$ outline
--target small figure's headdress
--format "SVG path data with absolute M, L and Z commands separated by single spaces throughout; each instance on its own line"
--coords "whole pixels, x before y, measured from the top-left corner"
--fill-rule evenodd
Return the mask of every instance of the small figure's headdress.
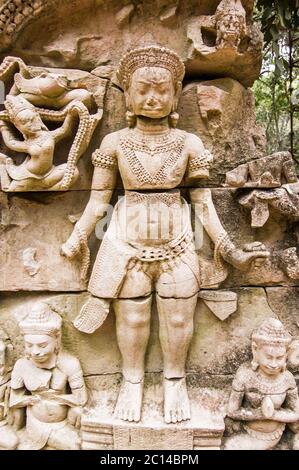
M 167 48 L 156 45 L 151 45 L 129 50 L 122 58 L 117 72 L 117 76 L 121 84 L 125 89 L 128 85 L 132 74 L 138 69 L 144 67 L 160 67 L 169 70 L 173 77 L 174 81 L 182 81 L 184 77 L 185 71 L 184 63 L 178 55 L 173 51 Z
M 19 96 L 14 96 L 8 95 L 4 103 L 6 109 L 11 119 L 12 119 L 16 118 L 18 114 L 22 111 L 27 110 L 32 110 L 36 111 L 35 107 L 25 99 L 23 97 Z
M 32 335 L 36 334 L 41 335 L 46 335 L 55 337 L 59 335 L 61 330 L 62 323 L 62 319 L 59 315 L 52 311 L 49 305 L 45 303 L 41 303 L 34 307 L 27 317 L 20 322 L 19 325 L 21 332 L 25 335 Z
M 252 341 L 258 345 L 284 345 L 288 347 L 292 340 L 292 338 L 283 325 L 279 320 L 273 318 L 269 318 L 264 320 L 260 326 L 253 332 L 252 337 Z

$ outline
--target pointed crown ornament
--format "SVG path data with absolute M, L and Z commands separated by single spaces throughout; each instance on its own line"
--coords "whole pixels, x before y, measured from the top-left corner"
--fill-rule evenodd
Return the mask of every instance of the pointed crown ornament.
M 172 75 L 174 81 L 182 81 L 185 73 L 185 67 L 183 62 L 179 56 L 173 51 L 167 48 L 156 45 L 151 45 L 129 50 L 122 58 L 117 72 L 117 76 L 124 89 L 128 86 L 131 76 L 137 69 L 145 67 L 159 67 L 167 69 Z
M 59 335 L 61 329 L 62 323 L 61 317 L 52 310 L 49 305 L 45 303 L 42 303 L 35 306 L 31 311 L 19 324 L 20 329 L 23 335 L 32 335 L 36 334 L 41 335 L 53 336 L 55 337 Z
M 284 345 L 287 347 L 290 345 L 292 338 L 283 325 L 279 320 L 273 318 L 269 318 L 264 320 L 260 326 L 253 332 L 252 337 L 253 342 L 259 345 Z
M 241 17 L 246 18 L 246 12 L 242 4 L 241 0 L 222 0 L 219 4 L 216 10 L 216 16 L 220 16 L 230 14 Z

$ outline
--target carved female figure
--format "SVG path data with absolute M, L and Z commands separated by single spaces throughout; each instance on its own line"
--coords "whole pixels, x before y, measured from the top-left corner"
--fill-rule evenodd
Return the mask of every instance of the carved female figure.
M 72 123 L 74 118 L 72 109 L 69 111 L 62 126 L 55 130 L 51 131 L 46 127 L 41 118 L 37 109 L 21 96 L 7 96 L 5 103 L 5 107 L 7 111 L 11 122 L 22 135 L 23 140 L 17 138 L 10 124 L 0 118 L 0 129 L 5 144 L 10 150 L 27 154 L 25 161 L 19 165 L 15 165 L 12 159 L 2 155 L 0 162 L 0 172 L 2 189 L 6 191 L 28 191 L 46 189 L 56 190 L 60 188 L 60 184 L 65 174 L 67 164 L 63 164 L 56 166 L 53 163 L 55 146 L 60 140 L 69 135 L 72 129 Z M 79 174 L 76 168 L 73 181 L 77 178 Z
M 243 364 L 238 370 L 233 382 L 228 408 L 228 417 L 243 422 L 243 432 L 228 439 L 225 445 L 225 449 L 258 450 L 266 450 L 273 449 L 281 439 L 286 423 L 293 423 L 299 420 L 299 409 L 298 394 L 295 380 L 292 374 L 286 368 L 288 349 L 292 339 L 279 320 L 269 318 L 264 321 L 258 329 L 252 333 L 252 347 L 253 359 L 251 364 Z
M 24 336 L 25 348 L 25 357 L 18 360 L 13 369 L 11 381 L 10 407 L 14 410 L 26 408 L 26 436 L 18 449 L 27 450 L 38 450 L 47 447 L 59 450 L 78 450 L 80 446 L 79 430 L 82 407 L 86 403 L 87 397 L 82 371 L 79 361 L 74 357 L 62 350 L 60 345 L 61 329 L 61 317 L 53 312 L 48 305 L 42 304 L 35 307 L 24 320 L 20 321 L 20 328 Z
M 15 432 L 8 422 L 8 407 L 10 384 L 10 380 L 11 366 L 9 370 L 7 363 L 7 358 L 6 354 L 7 346 L 7 341 L 6 336 L 0 328 L 0 450 L 13 450 L 17 447 L 19 440 Z
M 89 284 L 90 299 L 82 309 L 74 324 L 79 330 L 90 333 L 100 326 L 107 315 L 111 301 L 116 313 L 117 338 L 123 361 L 123 380 L 115 411 L 115 416 L 128 421 L 139 421 L 141 414 L 145 354 L 149 337 L 152 296 L 155 291 L 160 323 L 160 338 L 164 362 L 164 410 L 166 422 L 179 422 L 190 418 L 190 410 L 185 377 L 185 364 L 189 345 L 193 331 L 193 319 L 200 283 L 200 276 L 198 260 L 195 250 L 188 206 L 177 188 L 185 176 L 195 182 L 200 178 L 207 177 L 211 156 L 198 137 L 175 128 L 178 118 L 176 111 L 184 74 L 184 65 L 177 54 L 168 49 L 155 46 L 146 46 L 128 52 L 121 61 L 118 74 L 124 89 L 129 127 L 108 135 L 103 139 L 100 149 L 93 154 L 94 173 L 90 200 L 68 241 L 62 246 L 62 253 L 71 258 L 79 252 L 105 211 L 111 197 L 118 169 L 124 184 L 125 196 L 116 206 L 109 228 L 102 242 Z M 246 269 L 254 259 L 268 256 L 261 245 L 256 246 L 257 251 L 244 252 L 234 248 L 219 220 L 212 202 L 210 191 L 193 189 L 191 193 L 192 202 L 204 205 L 205 216 L 202 220 L 206 230 L 225 259 L 239 268 Z M 131 224 L 126 218 L 129 212 L 131 217 Z M 163 231 L 165 221 L 168 229 Z

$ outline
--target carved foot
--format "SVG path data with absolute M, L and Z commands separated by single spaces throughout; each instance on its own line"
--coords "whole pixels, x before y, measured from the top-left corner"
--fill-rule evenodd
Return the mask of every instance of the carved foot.
M 190 405 L 187 390 L 186 382 L 185 378 L 172 379 L 168 379 L 164 378 L 164 415 L 166 423 L 173 423 L 180 422 L 185 420 L 189 420 L 191 416 L 190 411 Z
M 115 418 L 123 420 L 133 422 L 131 421 L 139 422 L 141 418 L 141 412 L 143 392 L 143 381 L 136 383 L 132 383 L 123 379 L 116 406 L 114 413 Z

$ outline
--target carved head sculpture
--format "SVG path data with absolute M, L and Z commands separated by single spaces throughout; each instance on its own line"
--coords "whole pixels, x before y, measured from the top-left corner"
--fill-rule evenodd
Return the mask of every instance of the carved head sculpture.
M 12 96 L 8 95 L 6 99 L 4 104 L 7 111 L 10 119 L 17 129 L 22 133 L 24 137 L 34 134 L 42 130 L 48 130 L 44 124 L 36 108 L 24 98 L 20 96 Z
M 62 320 L 60 316 L 51 310 L 48 304 L 42 303 L 34 307 L 27 317 L 20 322 L 19 326 L 24 337 L 25 347 L 25 354 L 35 365 L 42 368 L 47 367 L 56 357 L 60 349 Z
M 217 34 L 216 47 L 230 47 L 237 48 L 241 40 L 246 35 L 246 12 L 240 0 L 222 0 L 218 6 L 215 14 Z
M 276 376 L 285 370 L 287 362 L 287 353 L 292 339 L 290 335 L 279 320 L 272 318 L 268 318 L 262 322 L 259 328 L 254 331 L 252 335 L 252 350 L 253 356 L 252 367 L 255 371 L 258 369 L 267 376 Z
M 118 74 L 118 78 L 124 89 L 127 108 L 132 118 L 139 116 L 155 119 L 161 119 L 170 116 L 174 121 L 178 119 L 177 115 L 170 115 L 176 111 L 181 90 L 185 70 L 183 62 L 176 53 L 164 47 L 153 45 L 131 50 L 125 54 L 120 63 Z

